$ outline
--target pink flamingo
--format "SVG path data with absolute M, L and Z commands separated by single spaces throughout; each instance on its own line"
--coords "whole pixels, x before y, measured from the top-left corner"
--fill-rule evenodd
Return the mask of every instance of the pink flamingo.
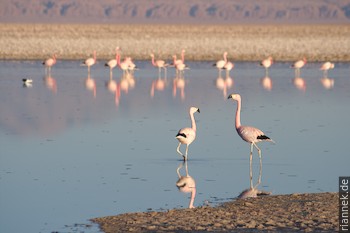
M 106 67 L 108 66 L 110 70 L 110 78 L 112 77 L 113 73 L 113 71 L 112 71 L 118 64 L 118 46 L 116 49 L 115 59 L 112 59 L 108 61 L 105 65 Z
M 214 65 L 214 67 L 215 65 L 217 69 L 218 67 L 219 73 L 220 78 L 221 76 L 221 72 L 227 62 L 227 54 L 229 53 L 225 52 L 224 51 L 223 58 L 225 59 L 217 61 Z
M 189 111 L 189 113 L 191 121 L 191 128 L 181 128 L 176 136 L 177 140 L 178 138 L 179 143 L 177 148 L 177 152 L 182 156 L 185 162 L 187 160 L 188 148 L 191 143 L 195 140 L 196 136 L 196 123 L 194 117 L 194 113 L 196 112 L 200 113 L 200 112 L 199 108 L 195 107 L 191 107 Z M 186 149 L 185 156 L 180 150 L 180 148 L 181 144 L 186 144 Z
M 95 64 L 96 64 L 96 51 L 93 51 L 93 57 L 88 58 L 83 62 L 83 66 L 84 65 L 88 67 L 88 76 L 90 76 L 90 67 Z
M 274 141 L 264 134 L 261 130 L 254 127 L 248 126 L 242 126 L 241 123 L 240 119 L 241 105 L 241 96 L 238 94 L 232 94 L 228 96 L 228 99 L 232 99 L 236 101 L 237 101 L 236 117 L 235 122 L 235 127 L 238 134 L 243 140 L 249 143 L 251 148 L 250 153 L 250 188 L 253 189 L 252 178 L 252 155 L 254 146 L 257 149 L 260 161 L 260 169 L 262 169 L 262 163 L 261 152 L 260 148 L 256 145 L 258 142 L 265 141 L 269 141 L 274 143 Z M 259 178 L 258 184 L 260 184 L 260 175 Z
M 293 69 L 294 67 L 295 71 L 295 77 L 300 77 L 300 70 L 307 62 L 307 61 L 305 57 L 301 60 L 299 60 L 295 62 L 292 66 Z
M 56 55 L 55 53 L 52 57 L 47 59 L 42 63 L 45 67 L 45 72 L 46 74 L 50 74 L 51 72 L 51 68 L 55 63 L 56 65 Z
M 129 69 L 129 64 L 128 60 L 124 60 L 122 63 L 120 60 L 120 55 L 118 50 L 117 57 L 117 61 L 118 65 L 123 72 L 123 78 L 127 73 L 128 75 Z
M 333 69 L 334 67 L 334 63 L 328 62 L 324 62 L 326 63 L 323 63 L 320 69 L 321 70 L 325 71 L 324 72 L 324 77 L 327 77 L 328 75 L 328 70 Z
M 154 55 L 153 53 L 151 54 L 150 55 L 152 59 L 152 65 L 158 68 L 159 70 L 159 78 L 161 75 L 161 70 L 163 67 L 165 74 L 166 77 L 166 71 L 167 71 L 166 67 L 169 65 L 163 60 L 156 60 L 155 62 Z
M 273 60 L 271 56 L 269 56 L 269 57 L 261 61 L 260 66 L 263 66 L 265 69 L 265 76 L 268 77 L 268 71 L 269 67 L 273 64 Z

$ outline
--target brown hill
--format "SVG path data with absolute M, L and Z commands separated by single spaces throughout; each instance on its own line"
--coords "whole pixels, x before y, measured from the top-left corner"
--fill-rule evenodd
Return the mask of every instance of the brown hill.
M 264 1 L 242 0 L 144 0 L 102 0 L 96 1 L 74 0 L 39 0 L 35 1 L 27 0 L 4 0 L 0 2 L 0 22 L 22 22 L 31 23 L 36 22 L 77 23 L 188 23 L 350 23 L 350 4 L 349 0 L 275 0 Z

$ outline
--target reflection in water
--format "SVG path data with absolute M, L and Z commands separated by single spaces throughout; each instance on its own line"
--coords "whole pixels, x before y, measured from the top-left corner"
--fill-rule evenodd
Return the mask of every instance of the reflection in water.
M 175 99 L 177 95 L 177 91 L 179 88 L 180 92 L 180 96 L 181 100 L 184 100 L 185 98 L 185 91 L 186 81 L 184 77 L 175 77 L 173 80 L 173 96 Z
M 265 90 L 271 91 L 273 86 L 273 83 L 271 78 L 267 76 L 263 77 L 260 81 L 260 82 L 262 86 Z
M 188 166 L 187 161 L 181 162 L 177 169 L 178 178 L 179 178 L 177 182 L 176 181 L 176 185 L 179 190 L 180 191 L 186 193 L 191 193 L 191 196 L 188 208 L 195 208 L 194 206 L 194 202 L 196 194 L 196 184 L 194 179 L 190 176 L 189 175 L 188 170 Z M 181 177 L 180 170 L 183 166 L 184 164 L 185 166 L 186 175 Z
M 93 92 L 93 96 L 96 97 L 96 84 L 94 79 L 90 78 L 90 76 L 87 76 L 89 77 L 85 79 L 85 85 L 86 89 Z
M 299 77 L 296 77 L 292 79 L 292 82 L 296 88 L 304 92 L 305 92 L 307 87 L 306 82 L 303 78 Z
M 215 80 L 215 85 L 217 89 L 223 92 L 223 96 L 226 97 L 227 95 L 227 90 L 231 88 L 234 84 L 234 80 L 229 76 L 228 77 L 227 75 L 225 79 L 220 76 Z
M 329 77 L 324 77 L 320 79 L 320 81 L 324 88 L 328 90 L 333 88 L 334 86 L 334 79 L 328 78 Z
M 232 94 L 227 98 L 237 101 L 237 105 L 235 121 L 235 127 L 238 134 L 243 140 L 249 143 L 251 148 L 250 151 L 250 189 L 253 189 L 252 176 L 252 155 L 254 146 L 257 150 L 260 161 L 260 172 L 261 173 L 262 168 L 262 164 L 261 149 L 256 145 L 258 142 L 265 141 L 269 141 L 274 143 L 274 141 L 267 136 L 259 129 L 254 127 L 248 126 L 242 126 L 241 123 L 240 119 L 241 105 L 241 96 L 238 94 Z M 260 173 L 259 179 L 257 185 L 259 185 L 261 181 L 261 174 Z
M 55 78 L 53 78 L 53 77 L 49 75 L 49 76 L 44 77 L 44 82 L 46 87 L 55 94 L 57 93 L 57 84 Z
M 187 160 L 188 150 L 189 145 L 195 140 L 196 136 L 196 123 L 194 117 L 194 113 L 196 112 L 200 113 L 200 112 L 199 108 L 195 107 L 191 107 L 189 111 L 189 113 L 191 121 L 191 128 L 184 128 L 180 129 L 176 136 L 179 142 L 177 149 L 178 154 L 182 155 L 185 162 Z M 184 155 L 180 150 L 181 143 L 182 144 L 186 144 L 186 151 Z
M 157 79 L 152 81 L 151 87 L 150 94 L 151 97 L 155 97 L 154 96 L 155 91 L 159 91 L 160 92 L 165 90 L 167 83 L 165 77 L 164 79 L 159 77 Z

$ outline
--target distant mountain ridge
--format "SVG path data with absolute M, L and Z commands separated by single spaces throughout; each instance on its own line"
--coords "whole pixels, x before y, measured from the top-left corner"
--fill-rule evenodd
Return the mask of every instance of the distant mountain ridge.
M 55 23 L 172 23 L 350 23 L 350 0 L 262 0 L 258 1 L 252 0 L 101 0 L 97 1 L 77 0 L 2 0 L 0 3 L 0 22 L 11 22 L 34 23 L 44 22 Z

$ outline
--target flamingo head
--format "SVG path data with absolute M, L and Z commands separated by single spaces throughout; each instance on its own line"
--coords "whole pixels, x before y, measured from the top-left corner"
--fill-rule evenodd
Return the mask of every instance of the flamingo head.
M 241 99 L 241 96 L 238 94 L 230 94 L 228 97 L 228 99 L 232 99 L 238 101 L 242 100 Z
M 200 113 L 200 109 L 196 107 L 191 107 L 190 110 L 190 114 L 194 114 L 196 112 Z

